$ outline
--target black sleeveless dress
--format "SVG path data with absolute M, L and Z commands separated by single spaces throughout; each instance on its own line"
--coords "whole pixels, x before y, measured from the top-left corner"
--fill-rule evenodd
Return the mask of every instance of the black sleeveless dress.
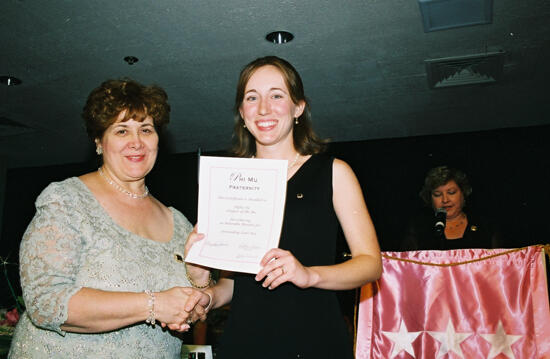
M 262 287 L 260 282 L 256 282 L 252 274 L 234 273 L 234 290 L 230 313 L 217 353 L 217 359 L 278 358 L 304 358 L 308 359 L 325 358 L 353 358 L 353 344 L 342 315 L 335 292 L 315 288 L 301 289 L 288 282 L 271 291 Z M 332 197 L 332 168 L 333 158 L 323 155 L 313 155 L 288 182 L 285 213 L 279 247 L 291 251 L 304 266 L 330 265 L 335 263 L 337 237 L 339 224 L 333 208 Z

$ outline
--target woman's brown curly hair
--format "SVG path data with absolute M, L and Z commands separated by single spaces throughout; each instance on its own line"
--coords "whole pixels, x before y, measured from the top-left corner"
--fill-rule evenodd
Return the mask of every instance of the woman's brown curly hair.
M 432 193 L 436 188 L 445 184 L 452 180 L 457 184 L 465 198 L 469 196 L 472 192 L 472 188 L 465 173 L 460 170 L 446 166 L 439 166 L 429 170 L 425 178 L 424 184 L 419 194 L 419 195 L 427 206 L 432 206 Z
M 127 110 L 123 122 L 132 119 L 142 122 L 148 116 L 152 117 L 156 130 L 160 131 L 169 121 L 170 106 L 167 101 L 168 98 L 166 92 L 157 85 L 145 86 L 131 79 L 119 79 L 117 80 L 107 80 L 90 92 L 82 113 L 88 135 L 92 140 L 101 139 L 104 133 L 116 120 L 118 116 L 123 110 Z

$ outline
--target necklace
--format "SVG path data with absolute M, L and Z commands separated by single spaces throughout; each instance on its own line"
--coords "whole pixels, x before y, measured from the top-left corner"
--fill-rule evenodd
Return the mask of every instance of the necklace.
M 288 170 L 290 170 L 296 163 L 300 155 L 301 154 L 297 153 L 293 161 L 291 162 L 293 163 L 290 163 L 287 169 Z
M 296 155 L 293 161 L 288 165 L 287 170 L 290 170 L 296 163 L 300 155 L 300 153 L 296 153 Z M 255 155 L 254 155 L 250 158 L 255 158 Z
M 465 223 L 466 218 L 465 214 L 461 214 L 459 219 L 457 219 L 453 221 L 447 221 L 447 225 L 452 228 L 457 228 L 461 226 Z M 456 222 L 457 223 L 452 223 L 452 222 Z
M 129 191 L 125 189 L 116 183 L 112 180 L 103 172 L 102 167 L 99 167 L 98 170 L 99 174 L 111 185 L 117 189 L 119 191 L 135 199 L 142 199 L 148 196 L 149 195 L 149 191 L 147 187 L 146 185 L 144 190 L 143 194 L 137 194 Z

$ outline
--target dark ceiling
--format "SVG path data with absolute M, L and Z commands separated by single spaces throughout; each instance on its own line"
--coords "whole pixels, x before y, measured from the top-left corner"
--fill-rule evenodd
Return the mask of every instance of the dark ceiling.
M 303 76 L 307 95 L 311 100 L 314 124 L 321 136 L 337 141 L 350 141 L 462 132 L 550 124 L 550 97 L 547 89 L 550 73 L 550 0 L 494 0 L 492 23 L 430 32 L 424 31 L 419 4 L 414 0 L 377 0 L 331 1 L 327 0 L 275 1 L 229 0 L 225 1 L 181 0 L 54 1 L 2 0 L 0 16 L 0 75 L 15 76 L 23 81 L 19 86 L 0 86 L 0 154 L 8 168 L 83 162 L 94 153 L 80 119 L 81 109 L 90 90 L 107 78 L 131 77 L 141 82 L 158 84 L 167 90 L 173 108 L 166 146 L 172 152 L 215 151 L 228 148 L 232 127 L 231 111 L 235 85 L 241 67 L 256 57 L 272 54 L 287 58 Z M 432 89 L 428 84 L 425 60 L 500 53 L 501 68 L 494 83 Z M 287 30 L 296 36 L 292 42 L 280 45 L 267 42 L 264 35 L 274 30 Z M 122 59 L 130 54 L 140 60 L 131 66 Z M 468 9 L 475 0 L 458 0 Z

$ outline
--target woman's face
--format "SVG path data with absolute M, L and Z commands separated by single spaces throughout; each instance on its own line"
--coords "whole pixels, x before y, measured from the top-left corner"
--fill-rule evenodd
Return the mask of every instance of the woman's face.
M 464 204 L 464 197 L 462 192 L 460 188 L 453 179 L 445 184 L 434 189 L 431 196 L 432 200 L 432 205 L 434 209 L 440 208 L 444 208 L 447 212 L 447 219 L 452 219 L 458 216 L 462 213 L 462 209 Z
M 267 65 L 257 69 L 251 76 L 246 85 L 243 100 L 240 109 L 240 114 L 250 132 L 255 138 L 258 145 L 268 146 L 288 141 L 292 141 L 292 135 L 294 118 L 298 117 L 303 113 L 305 103 L 293 104 L 291 97 L 283 76 L 275 66 Z
M 130 119 L 124 122 L 121 121 L 125 114 L 125 110 L 119 114 L 116 121 L 105 131 L 101 141 L 96 140 L 103 150 L 103 161 L 113 175 L 122 181 L 130 181 L 142 179 L 153 167 L 157 157 L 159 137 L 155 129 L 153 119 L 149 116 L 141 122 Z

